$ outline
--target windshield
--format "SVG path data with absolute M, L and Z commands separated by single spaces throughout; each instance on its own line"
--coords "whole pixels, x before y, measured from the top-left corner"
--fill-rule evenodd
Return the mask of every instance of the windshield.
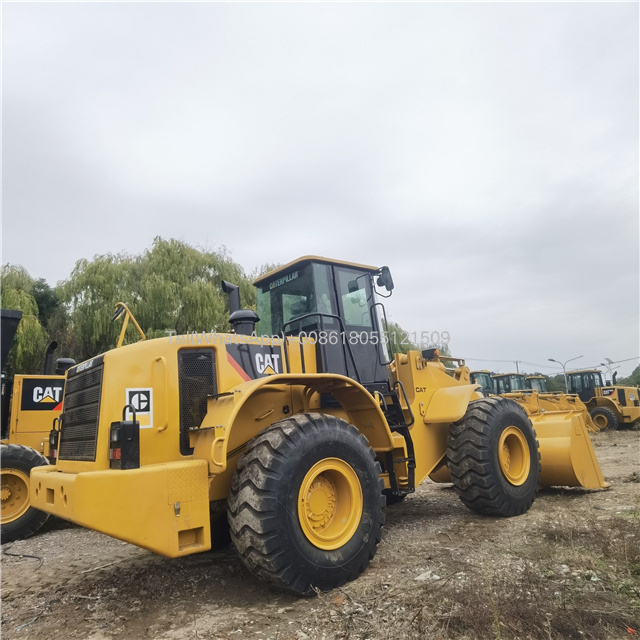
M 285 274 L 257 288 L 257 312 L 260 319 L 256 330 L 259 335 L 279 335 L 285 329 L 288 335 L 318 324 L 318 315 L 303 318 L 309 314 L 319 313 L 324 314 L 335 314 L 330 296 L 328 266 L 321 264 L 310 264 Z M 323 318 L 323 326 L 327 329 L 333 324 L 330 318 Z M 297 318 L 301 318 L 300 323 L 295 325 L 286 324 Z
M 473 372 L 471 375 L 471 381 L 477 384 L 481 385 L 481 390 L 484 395 L 488 395 L 494 393 L 494 388 L 493 379 L 490 373 L 486 372 Z
M 539 392 L 547 392 L 546 385 L 546 381 L 542 378 L 529 378 L 529 382 L 531 386 L 531 389 L 536 390 Z
M 495 378 L 498 394 L 507 393 L 526 389 L 524 378 L 523 374 L 512 374 L 508 375 L 505 375 Z

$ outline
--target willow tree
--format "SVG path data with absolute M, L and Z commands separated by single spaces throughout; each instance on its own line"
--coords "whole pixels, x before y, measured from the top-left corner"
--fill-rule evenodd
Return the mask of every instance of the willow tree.
M 36 282 L 23 267 L 7 264 L 2 267 L 0 300 L 2 308 L 22 311 L 22 318 L 18 326 L 13 346 L 8 357 L 6 368 L 9 375 L 16 373 L 31 374 L 41 373 L 49 337 L 47 332 L 40 322 L 38 305 L 34 296 L 34 286 Z
M 224 251 L 202 251 L 177 240 L 156 238 L 151 249 L 138 256 L 123 254 L 96 256 L 92 261 L 82 260 L 77 263 L 69 279 L 60 286 L 59 295 L 68 308 L 72 338 L 69 345 L 71 352 L 76 359 L 90 358 L 115 346 L 120 328 L 119 322 L 112 322 L 115 304 L 120 301 L 126 303 L 149 338 L 166 336 L 168 330 L 183 333 L 193 331 L 224 331 L 228 329 L 228 301 L 220 286 L 223 279 L 239 285 L 242 306 L 255 308 L 255 292 L 244 272 Z M 132 342 L 137 339 L 135 331 L 131 326 L 125 339 Z

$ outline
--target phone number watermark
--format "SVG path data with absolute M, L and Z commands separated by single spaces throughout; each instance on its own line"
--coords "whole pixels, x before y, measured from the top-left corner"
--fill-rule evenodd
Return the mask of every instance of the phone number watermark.
M 328 331 L 322 330 L 302 331 L 291 336 L 277 335 L 258 335 L 254 332 L 250 335 L 241 334 L 193 331 L 178 335 L 176 331 L 166 330 L 170 344 L 174 341 L 180 345 L 243 344 L 282 345 L 285 340 L 291 341 L 297 338 L 302 344 L 337 345 L 377 345 L 382 344 L 391 346 L 427 348 L 448 345 L 451 339 L 450 332 L 446 331 L 379 332 L 370 330 L 356 331 Z

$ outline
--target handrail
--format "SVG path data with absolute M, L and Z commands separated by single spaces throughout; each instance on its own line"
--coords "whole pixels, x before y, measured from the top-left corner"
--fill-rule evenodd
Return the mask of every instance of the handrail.
M 119 302 L 115 305 L 116 311 L 112 319 L 113 322 L 125 312 L 125 318 L 120 333 L 116 348 L 121 347 L 123 343 L 127 326 L 130 318 L 140 335 L 142 341 L 146 340 L 146 336 L 133 315 L 125 303 Z

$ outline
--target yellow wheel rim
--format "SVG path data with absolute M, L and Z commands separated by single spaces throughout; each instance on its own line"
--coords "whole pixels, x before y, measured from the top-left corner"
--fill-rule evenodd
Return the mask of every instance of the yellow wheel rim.
M 25 473 L 19 470 L 13 469 L 3 469 L 1 472 L 1 484 L 0 488 L 1 502 L 1 514 L 0 523 L 4 524 L 12 522 L 16 520 L 24 514 L 29 508 L 29 476 Z
M 527 480 L 530 470 L 530 453 L 528 444 L 522 431 L 515 427 L 509 427 L 501 433 L 498 445 L 498 454 L 500 467 L 505 477 L 512 485 L 519 486 L 523 484 Z
M 362 489 L 356 473 L 349 464 L 338 458 L 327 458 L 318 462 L 308 471 L 303 480 L 298 495 L 298 516 L 302 531 L 311 544 L 323 550 L 334 550 L 346 544 L 354 534 L 360 522 L 363 509 Z
M 597 414 L 591 418 L 598 429 L 603 430 L 607 428 L 608 424 L 608 420 L 606 416 L 602 414 Z

